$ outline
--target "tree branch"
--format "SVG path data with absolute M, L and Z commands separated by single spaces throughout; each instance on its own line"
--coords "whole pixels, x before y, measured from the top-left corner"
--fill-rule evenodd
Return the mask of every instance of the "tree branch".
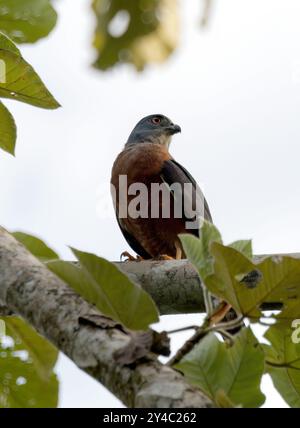
M 127 262 L 120 262 L 116 264 L 120 269 L 152 296 L 158 307 L 161 315 L 194 313 L 205 312 L 205 307 L 200 278 L 193 266 L 186 260 L 172 260 L 170 261 L 149 261 Z
M 115 264 L 130 277 L 151 295 L 158 307 L 161 315 L 174 314 L 183 314 L 205 312 L 205 307 L 200 278 L 197 272 L 188 260 L 155 261 L 151 260 L 149 261 L 127 262 L 120 262 Z M 262 255 L 254 256 L 254 262 L 260 262 L 265 258 L 270 256 L 276 258 L 283 256 L 289 256 L 300 259 L 300 253 L 294 254 Z M 280 303 L 273 302 L 262 305 L 264 310 L 277 310 L 281 307 Z
M 181 374 L 169 367 L 162 365 L 152 353 L 128 366 L 121 364 L 116 358 L 129 344 L 131 339 L 129 335 L 116 325 L 104 327 L 95 323 L 81 323 L 80 319 L 86 319 L 101 318 L 101 314 L 74 292 L 62 281 L 51 272 L 7 232 L 0 226 L 0 308 L 7 313 L 11 311 L 20 315 L 63 352 L 73 360 L 76 365 L 99 381 L 113 393 L 125 404 L 130 407 L 169 408 L 175 407 L 188 408 L 201 408 L 212 407 L 212 402 L 198 390 L 187 383 Z

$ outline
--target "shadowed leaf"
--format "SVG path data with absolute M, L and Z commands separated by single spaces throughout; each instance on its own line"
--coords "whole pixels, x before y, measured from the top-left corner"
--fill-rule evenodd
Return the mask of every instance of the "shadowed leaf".
M 0 30 L 7 35 L 13 40 L 18 43 L 32 43 L 43 37 L 47 36 L 54 27 L 58 16 L 48 0 L 0 0 Z
M 213 258 L 210 251 L 211 244 L 214 242 L 222 242 L 221 236 L 217 228 L 211 223 L 207 221 L 203 221 L 203 225 L 200 230 L 200 239 L 194 236 L 189 234 L 185 234 L 179 235 L 185 253 L 187 257 L 190 261 L 195 267 L 198 271 L 201 278 L 203 282 L 205 282 L 205 278 L 209 275 L 213 273 Z
M 15 122 L 13 117 L 7 108 L 0 102 L 0 148 L 9 153 L 14 155 L 16 139 L 16 127 Z M 1 75 L 0 77 L 1 82 Z M 1 74 L 1 69 L 0 73 Z
M 178 21 L 177 2 L 173 0 L 137 0 L 133 1 L 119 0 L 93 0 L 93 7 L 97 20 L 97 25 L 94 42 L 94 45 L 98 52 L 98 57 L 94 64 L 97 69 L 105 70 L 118 64 L 125 63 L 130 63 L 134 65 L 136 69 L 140 71 L 148 64 L 152 63 L 163 62 L 172 52 L 175 48 L 178 42 L 179 26 Z
M 13 316 L 14 317 L 4 317 L 3 319 L 6 325 L 6 334 L 15 340 L 15 351 L 26 350 L 28 352 L 33 364 L 40 377 L 46 380 L 52 373 L 52 371 L 56 363 L 58 355 L 58 351 L 54 346 L 38 333 L 21 318 Z
M 56 362 L 58 352 L 50 343 L 29 326 L 22 319 L 15 317 L 3 317 L 6 324 L 6 335 L 10 339 L 8 342 L 0 339 L 0 408 L 27 408 L 56 407 L 58 403 L 58 381 L 56 376 L 53 372 L 53 368 Z
M 196 345 L 192 351 L 183 358 L 181 362 L 175 365 L 175 368 L 183 372 L 188 381 L 198 387 L 213 400 L 220 401 L 220 397 L 225 395 L 230 399 L 225 402 L 246 407 L 258 407 L 263 404 L 265 398 L 260 389 L 260 384 L 264 369 L 264 354 L 250 328 L 245 328 L 236 336 L 234 345 L 230 348 L 224 343 L 219 341 L 213 333 L 209 334 Z
M 293 343 L 293 330 L 287 327 L 285 323 L 281 323 L 279 322 L 269 328 L 265 334 L 265 338 L 270 342 L 270 345 L 262 345 L 266 355 L 266 370 L 271 376 L 274 386 L 288 404 L 289 406 L 293 407 L 300 408 L 300 348 L 299 343 Z
M 212 293 L 228 302 L 240 313 L 252 319 L 259 319 L 262 315 L 261 304 L 277 302 L 282 303 L 283 309 L 276 317 L 278 319 L 292 319 L 296 318 L 299 312 L 300 294 L 300 260 L 292 257 L 287 257 L 277 258 L 269 257 L 259 263 L 253 263 L 241 253 L 234 249 L 215 242 L 211 247 L 211 252 L 215 260 L 214 267 L 214 273 L 210 276 L 206 278 L 206 286 Z

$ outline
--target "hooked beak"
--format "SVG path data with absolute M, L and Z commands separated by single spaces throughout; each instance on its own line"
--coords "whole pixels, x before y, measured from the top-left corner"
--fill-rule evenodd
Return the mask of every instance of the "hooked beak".
M 166 128 L 167 130 L 170 134 L 170 135 L 174 135 L 174 134 L 182 132 L 181 131 L 181 127 L 179 125 L 173 124 L 171 125 Z

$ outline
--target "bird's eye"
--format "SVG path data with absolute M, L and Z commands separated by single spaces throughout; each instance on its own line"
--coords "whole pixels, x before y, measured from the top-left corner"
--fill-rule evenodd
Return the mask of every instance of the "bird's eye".
M 151 119 L 151 122 L 156 125 L 160 124 L 161 122 L 161 118 L 157 117 L 155 117 Z

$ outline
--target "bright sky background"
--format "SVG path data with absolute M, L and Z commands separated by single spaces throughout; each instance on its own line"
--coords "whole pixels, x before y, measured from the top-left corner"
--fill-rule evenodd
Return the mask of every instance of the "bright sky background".
M 87 0 L 62 0 L 55 3 L 59 13 L 59 23 L 50 37 L 33 46 L 22 47 L 23 55 L 35 68 L 63 107 L 56 111 L 42 110 L 11 101 L 5 101 L 15 117 L 18 126 L 17 159 L 0 152 L 0 224 L 11 230 L 22 230 L 42 237 L 65 258 L 71 258 L 67 245 L 98 254 L 112 260 L 118 260 L 121 252 L 128 248 L 110 211 L 109 183 L 111 166 L 132 128 L 141 117 L 153 113 L 163 113 L 182 126 L 182 134 L 175 137 L 171 149 L 173 156 L 191 172 L 201 185 L 206 195 L 216 224 L 222 232 L 225 242 L 252 237 L 255 253 L 300 252 L 299 214 L 300 210 L 299 186 L 300 128 L 299 123 L 300 91 L 300 2 L 296 0 L 236 0 L 216 1 L 209 28 L 204 32 L 199 29 L 201 0 L 180 1 L 182 20 L 181 46 L 164 66 L 156 66 L 139 75 L 126 66 L 104 74 L 88 67 L 94 56 L 90 44 L 95 23 Z M 65 357 L 60 357 L 57 369 L 61 382 L 60 407 L 119 407 L 119 401 L 92 379 L 79 370 Z M 164 329 L 199 323 L 199 315 L 165 317 L 159 327 Z M 266 377 L 262 389 L 269 394 L 267 406 L 277 407 L 285 405 Z M 187 335 L 174 335 L 173 346 L 178 347 Z

